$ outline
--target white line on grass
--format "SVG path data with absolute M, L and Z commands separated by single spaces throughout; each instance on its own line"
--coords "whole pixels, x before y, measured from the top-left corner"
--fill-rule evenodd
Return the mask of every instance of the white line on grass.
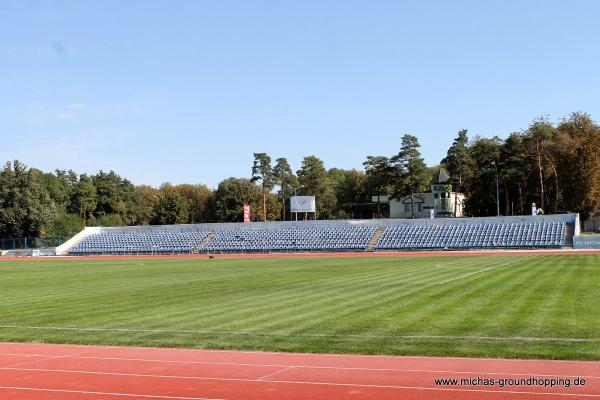
M 162 333 L 185 334 L 214 335 L 253 336 L 307 337 L 326 338 L 361 339 L 404 339 L 408 340 L 431 339 L 468 340 L 514 341 L 545 342 L 600 342 L 600 338 L 579 338 L 545 337 L 512 336 L 506 337 L 463 335 L 367 335 L 357 334 L 353 335 L 335 334 L 276 332 L 232 331 L 188 330 L 160 329 L 109 328 L 99 327 L 72 327 L 38 326 L 0 325 L 0 329 L 49 330 L 87 332 L 110 332 L 133 333 Z
M 528 259 L 526 258 L 522 258 L 520 259 L 511 261 L 494 266 L 470 273 L 457 277 L 453 278 L 440 282 L 436 283 L 439 285 L 447 283 L 461 279 L 477 274 L 482 273 L 487 271 L 505 266 L 511 264 Z
M 458 260 L 451 262 L 438 262 L 429 266 L 440 268 L 445 268 L 462 269 L 467 271 L 475 268 L 480 267 L 486 264 L 486 259 L 487 262 L 494 261 L 502 261 L 515 258 L 511 256 L 499 256 L 495 257 L 489 256 L 484 257 L 486 258 L 474 258 L 467 261 L 463 258 L 459 257 Z
M 388 355 L 382 354 L 378 355 L 374 354 L 351 354 L 307 353 L 298 352 L 293 354 L 311 357 L 315 356 L 329 358 L 348 357 L 357 358 L 355 357 L 375 359 L 396 359 L 398 358 L 419 360 L 426 359 L 436 359 L 441 358 L 455 360 L 482 360 L 487 361 L 495 359 L 453 356 L 453 357 L 434 356 Z M 253 354 L 268 354 L 280 356 L 284 356 L 288 353 L 264 350 L 234 350 L 218 349 L 196 348 L 167 348 L 143 346 L 135 346 L 135 349 L 144 350 L 164 350 L 180 352 L 196 353 L 200 352 L 215 353 L 228 353 Z M 111 349 L 121 349 L 128 348 L 124 346 L 112 345 L 76 344 L 55 343 L 33 342 L 0 342 L 0 347 L 3 345 L 28 347 L 35 345 L 58 347 L 68 347 L 92 349 L 88 352 L 101 351 Z M 535 362 L 545 361 L 556 363 L 583 364 L 588 365 L 597 361 L 585 360 L 579 360 L 557 359 L 548 360 L 542 359 L 503 359 L 503 361 L 509 361 L 513 363 L 537 361 Z M 19 353 L 14 355 L 33 356 L 48 356 L 41 354 Z M 68 355 L 58 355 L 55 357 L 71 357 Z

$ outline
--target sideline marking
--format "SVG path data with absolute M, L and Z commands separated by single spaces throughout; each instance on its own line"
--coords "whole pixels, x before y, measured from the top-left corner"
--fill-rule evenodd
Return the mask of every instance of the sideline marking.
M 360 354 L 338 353 L 311 353 L 303 352 L 291 353 L 263 350 L 234 350 L 202 348 L 184 348 L 178 347 L 174 348 L 139 346 L 135 346 L 87 344 L 48 343 L 42 342 L 0 342 L 0 348 L 4 345 L 15 345 L 25 347 L 39 346 L 46 347 L 69 347 L 93 349 L 81 354 L 86 354 L 89 352 L 118 349 L 122 350 L 131 349 L 150 351 L 161 351 L 195 353 L 222 353 L 257 354 L 284 357 L 291 354 L 303 356 L 307 358 L 358 358 L 381 359 L 390 359 L 435 360 L 439 359 L 448 360 L 466 360 L 470 361 L 477 360 L 484 362 L 496 362 L 499 360 L 505 362 L 544 362 L 557 363 L 580 364 L 588 365 L 591 363 L 597 363 L 599 360 L 541 359 L 524 358 L 502 359 L 475 357 L 455 356 L 449 357 L 435 356 L 399 355 L 379 354 Z M 69 355 L 56 355 L 56 357 L 69 357 Z M 38 356 L 49 356 L 41 354 L 34 354 Z M 26 356 L 29 354 L 23 353 L 18 354 Z
M 440 282 L 436 284 L 439 285 L 454 281 L 471 276 L 477 274 L 501 267 L 514 263 L 518 262 L 523 261 L 529 258 L 528 256 L 527 258 L 517 259 L 519 260 L 514 260 L 498 265 L 494 266 L 481 270 L 470 273 L 457 277 L 453 278 Z
M 210 335 L 255 336 L 307 337 L 359 339 L 404 339 L 409 340 L 432 339 L 465 340 L 519 341 L 538 342 L 550 342 L 589 343 L 600 342 L 600 338 L 579 338 L 545 337 L 511 336 L 507 337 L 485 336 L 459 335 L 349 335 L 309 333 L 303 334 L 299 333 L 277 332 L 228 331 L 190 330 L 154 329 L 114 328 L 90 327 L 67 327 L 0 325 L 0 329 L 17 329 L 48 330 L 92 332 L 98 331 L 103 332 L 146 333 L 170 333 Z

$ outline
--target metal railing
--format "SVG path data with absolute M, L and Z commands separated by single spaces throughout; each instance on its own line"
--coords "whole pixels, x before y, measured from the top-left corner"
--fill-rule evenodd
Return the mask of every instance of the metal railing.
M 0 238 L 0 250 L 9 250 L 32 249 L 45 249 L 52 248 L 56 247 L 65 242 L 69 238 L 65 237 L 22 237 L 20 238 Z

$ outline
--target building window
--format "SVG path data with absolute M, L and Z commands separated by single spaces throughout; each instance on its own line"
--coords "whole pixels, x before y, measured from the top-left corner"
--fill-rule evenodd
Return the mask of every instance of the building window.
M 417 206 L 418 206 L 418 212 L 421 212 L 422 210 L 422 204 L 419 203 Z
M 404 212 L 406 213 L 410 213 L 410 206 L 409 204 L 405 204 L 404 207 Z

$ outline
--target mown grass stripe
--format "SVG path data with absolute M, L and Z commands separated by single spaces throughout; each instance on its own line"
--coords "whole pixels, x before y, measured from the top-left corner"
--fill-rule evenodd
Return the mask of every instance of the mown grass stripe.
M 393 257 L 282 259 L 184 259 L 166 260 L 38 261 L 2 262 L 0 268 L 0 340 L 163 346 L 326 352 L 564 358 L 600 359 L 600 307 L 600 257 L 596 255 L 541 255 L 529 256 L 504 254 L 495 256 Z
M 160 333 L 212 335 L 215 334 L 237 336 L 266 336 L 301 337 L 328 337 L 361 339 L 366 338 L 403 339 L 441 339 L 462 340 L 466 339 L 471 340 L 518 341 L 549 342 L 600 342 L 600 338 L 545 337 L 508 336 L 504 337 L 463 335 L 364 335 L 312 333 L 300 333 L 284 332 L 234 331 L 192 330 L 182 330 L 163 328 L 152 329 L 122 328 L 82 327 L 32 326 L 6 325 L 8 326 L 0 325 L 0 329 L 10 329 L 60 331 L 93 332 L 146 333 Z

